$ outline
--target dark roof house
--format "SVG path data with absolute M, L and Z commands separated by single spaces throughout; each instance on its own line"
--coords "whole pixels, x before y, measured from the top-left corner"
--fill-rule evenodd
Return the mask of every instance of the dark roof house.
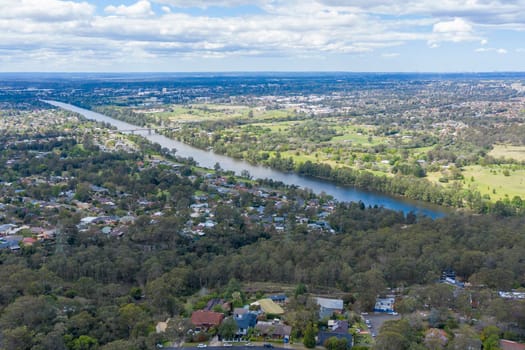
M 236 333 L 237 336 L 242 336 L 240 337 L 247 335 L 249 327 L 250 328 L 256 327 L 255 326 L 257 322 L 257 315 L 254 313 L 249 312 L 247 313 L 241 314 L 237 314 L 234 316 L 234 320 L 236 321 L 238 329 Z
M 266 337 L 274 339 L 290 338 L 292 327 L 281 323 L 271 322 L 258 322 L 255 328 L 260 335 Z

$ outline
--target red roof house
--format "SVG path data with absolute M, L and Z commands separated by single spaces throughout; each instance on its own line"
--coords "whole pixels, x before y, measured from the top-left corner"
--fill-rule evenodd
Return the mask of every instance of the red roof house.
M 37 240 L 31 237 L 24 237 L 22 241 L 24 245 L 30 246 L 34 244 L 34 243 L 38 241 Z
M 502 340 L 504 339 L 500 340 L 500 346 L 502 350 L 525 350 L 525 344 L 523 344 L 508 340 Z
M 225 316 L 221 313 L 211 311 L 199 310 L 192 313 L 191 319 L 191 323 L 196 327 L 208 328 L 220 325 L 224 317 Z

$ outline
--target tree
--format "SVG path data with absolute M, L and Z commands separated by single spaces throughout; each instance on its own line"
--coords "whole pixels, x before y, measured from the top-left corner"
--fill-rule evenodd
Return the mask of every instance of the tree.
M 3 331 L 3 340 L 0 345 L 3 345 L 2 349 L 8 349 L 27 350 L 31 349 L 32 345 L 32 337 L 31 333 L 26 326 L 21 326 L 11 329 L 7 329 Z
M 307 292 L 307 288 L 306 287 L 303 283 L 299 283 L 295 289 L 294 294 L 294 295 L 297 299 L 297 296 L 305 294 Z
M 403 350 L 407 348 L 406 339 L 400 333 L 392 331 L 384 331 L 386 332 L 381 331 L 376 340 L 376 343 L 373 350 Z
M 101 350 L 138 350 L 139 348 L 132 343 L 132 342 L 124 340 L 117 340 L 106 344 L 99 349 Z
M 232 318 L 226 318 L 221 324 L 218 331 L 221 338 L 225 340 L 229 340 L 234 338 L 236 334 L 238 329 L 236 321 Z
M 219 162 L 216 162 L 214 165 L 214 169 L 217 174 L 220 174 L 222 171 L 223 170 Z
M 466 349 L 471 350 L 480 350 L 482 345 L 478 335 L 470 326 L 466 325 L 462 325 L 459 330 L 454 332 L 455 334 L 453 339 L 448 345 L 447 349 L 452 350 L 462 350 Z
M 86 335 L 83 335 L 78 338 L 74 340 L 73 339 L 72 348 L 74 350 L 93 350 L 98 348 L 98 341 L 94 338 L 90 337 Z
M 141 307 L 134 304 L 127 304 L 119 308 L 119 320 L 121 325 L 127 332 L 128 336 L 132 334 L 132 330 L 138 327 L 143 321 L 148 319 L 145 311 Z
M 329 338 L 324 342 L 323 346 L 328 350 L 347 350 L 348 348 L 348 340 L 345 338 L 340 338 L 340 339 L 334 336 Z
M 240 176 L 243 178 L 248 179 L 248 180 L 252 178 L 252 177 L 249 171 L 245 169 L 244 168 L 241 172 Z
M 314 328 L 312 324 L 308 324 L 305 331 L 303 339 L 303 343 L 306 348 L 315 348 L 316 344 L 315 336 L 315 332 Z
M 499 344 L 500 334 L 501 332 L 499 328 L 495 326 L 487 326 L 489 327 L 485 327 L 481 333 L 481 338 L 484 350 L 495 350 L 500 349 Z

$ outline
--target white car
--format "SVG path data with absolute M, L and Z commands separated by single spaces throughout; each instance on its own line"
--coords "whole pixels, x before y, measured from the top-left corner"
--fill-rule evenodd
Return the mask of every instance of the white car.
M 205 344 L 201 343 L 197 345 L 197 348 L 205 348 L 208 346 Z

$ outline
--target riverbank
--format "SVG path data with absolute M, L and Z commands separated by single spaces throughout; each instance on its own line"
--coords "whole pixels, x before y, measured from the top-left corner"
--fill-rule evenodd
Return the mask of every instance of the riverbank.
M 352 187 L 347 187 L 307 176 L 303 176 L 293 173 L 287 173 L 261 166 L 253 165 L 245 161 L 232 158 L 196 148 L 146 129 L 118 120 L 102 114 L 62 102 L 45 100 L 44 102 L 60 108 L 81 114 L 88 119 L 110 124 L 120 130 L 136 130 L 134 133 L 171 150 L 175 149 L 178 155 L 188 158 L 193 158 L 200 166 L 211 169 L 218 162 L 222 169 L 232 171 L 239 175 L 244 170 L 248 171 L 253 177 L 262 179 L 267 178 L 282 182 L 288 185 L 293 185 L 310 189 L 316 193 L 327 193 L 339 201 L 350 202 L 362 202 L 367 206 L 381 206 L 407 214 L 411 212 L 435 219 L 447 215 L 448 209 L 419 201 L 415 201 L 362 190 Z

